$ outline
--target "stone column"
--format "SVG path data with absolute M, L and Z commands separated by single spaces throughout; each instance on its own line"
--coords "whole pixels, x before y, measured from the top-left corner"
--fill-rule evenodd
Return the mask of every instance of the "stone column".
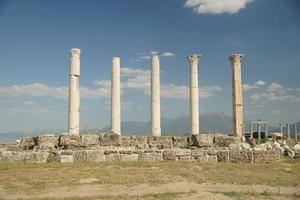
M 290 141 L 290 128 L 289 123 L 286 124 L 287 128 L 287 136 Z
M 234 54 L 229 57 L 229 58 L 232 68 L 232 97 L 233 121 L 233 130 L 234 136 L 241 138 L 242 138 L 243 132 L 243 101 L 242 90 L 241 69 L 241 59 L 243 56 L 243 54 Z
M 280 132 L 283 136 L 284 135 L 283 132 L 283 126 L 281 122 L 280 125 Z
M 152 63 L 151 76 L 151 135 L 154 136 L 161 136 L 161 128 L 160 109 L 160 67 L 159 56 L 157 55 L 153 55 L 151 65 Z
M 111 89 L 111 133 L 117 134 L 121 135 L 121 113 L 120 94 L 120 58 L 118 57 L 113 57 L 112 64 L 112 70 Z
M 190 134 L 192 135 L 199 134 L 199 97 L 198 78 L 198 63 L 200 58 L 200 54 L 192 54 L 187 57 L 190 67 Z
M 70 65 L 69 86 L 69 102 L 68 129 L 68 133 L 71 134 L 79 134 L 80 129 L 79 128 L 79 122 L 80 116 L 79 116 L 80 96 L 79 87 L 80 67 L 80 49 L 76 48 L 72 48 L 70 52 L 71 59 L 70 60 Z
M 297 123 L 295 122 L 294 130 L 295 134 L 295 140 L 297 143 Z

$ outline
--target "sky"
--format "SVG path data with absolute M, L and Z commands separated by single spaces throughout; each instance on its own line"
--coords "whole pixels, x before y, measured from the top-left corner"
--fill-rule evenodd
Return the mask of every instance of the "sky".
M 81 128 L 101 128 L 110 124 L 110 85 L 112 56 L 121 57 L 122 103 L 122 121 L 148 121 L 150 117 L 150 58 L 152 54 L 160 54 L 161 72 L 161 116 L 166 119 L 189 115 L 189 66 L 185 56 L 194 53 L 201 54 L 199 69 L 200 115 L 209 112 L 223 112 L 228 115 L 232 114 L 231 95 L 231 68 L 228 56 L 234 53 L 241 53 L 245 54 L 242 60 L 242 76 L 244 91 L 244 115 L 247 120 L 264 119 L 273 125 L 283 122 L 293 123 L 300 120 L 300 0 L 121 0 L 91 0 L 87 1 L 79 0 L 0 0 L 0 132 L 58 128 L 67 129 L 69 53 L 71 48 L 81 48 L 81 71 L 80 82 L 81 102 L 80 109 L 81 119 L 80 124 Z

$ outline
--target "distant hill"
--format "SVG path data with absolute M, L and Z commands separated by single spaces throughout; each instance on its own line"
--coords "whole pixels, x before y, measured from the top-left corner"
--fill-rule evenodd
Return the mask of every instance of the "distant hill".
M 202 133 L 218 132 L 223 133 L 232 133 L 232 117 L 227 115 L 223 112 L 208 112 L 200 115 L 200 129 Z M 180 117 L 169 119 L 162 119 L 161 123 L 162 129 L 162 133 L 165 135 L 181 135 L 188 134 L 189 130 L 189 117 L 188 116 L 184 117 Z M 18 132 L 0 133 L 0 143 L 14 142 L 16 140 L 27 136 L 31 136 L 47 134 L 51 133 L 56 135 L 67 131 L 63 129 L 48 129 L 46 130 L 35 130 L 31 132 L 22 133 Z M 121 123 L 122 135 L 148 135 L 150 132 L 150 121 L 143 122 L 141 121 L 126 121 Z M 107 126 L 101 129 L 98 128 L 86 130 L 82 129 L 81 132 L 83 135 L 84 133 L 95 134 L 106 133 L 110 131 L 110 126 Z M 280 132 L 280 128 L 276 127 L 269 126 L 269 132 Z M 290 130 L 292 137 L 294 134 L 294 124 L 290 124 Z M 246 124 L 245 131 L 249 131 L 249 121 L 246 120 L 245 123 Z M 300 122 L 297 122 L 297 129 L 300 134 Z M 286 132 L 286 127 L 284 127 L 284 132 Z M 264 129 L 261 130 L 264 131 Z

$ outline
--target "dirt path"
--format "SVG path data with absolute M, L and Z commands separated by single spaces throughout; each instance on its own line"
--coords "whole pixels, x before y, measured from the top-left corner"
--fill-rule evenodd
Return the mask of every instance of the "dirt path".
M 93 183 L 91 184 L 82 184 L 75 186 L 71 186 L 55 188 L 50 188 L 35 194 L 16 193 L 12 194 L 7 193 L 3 188 L 0 188 L 0 197 L 4 197 L 4 199 L 17 199 L 24 198 L 28 199 L 39 198 L 60 198 L 74 196 L 80 197 L 113 196 L 138 196 L 148 194 L 166 193 L 167 192 L 182 193 L 184 196 L 178 199 L 190 200 L 195 199 L 208 199 L 223 200 L 232 199 L 232 198 L 223 194 L 224 193 L 233 192 L 237 193 L 254 194 L 258 195 L 264 192 L 276 196 L 272 199 L 279 199 L 284 195 L 288 195 L 295 194 L 300 195 L 300 188 L 290 187 L 274 187 L 262 185 L 249 185 L 251 186 L 228 184 L 200 184 L 188 182 L 174 182 L 176 183 L 171 183 L 156 185 L 143 184 L 135 185 L 120 185 L 98 184 Z M 285 200 L 289 198 L 281 198 Z

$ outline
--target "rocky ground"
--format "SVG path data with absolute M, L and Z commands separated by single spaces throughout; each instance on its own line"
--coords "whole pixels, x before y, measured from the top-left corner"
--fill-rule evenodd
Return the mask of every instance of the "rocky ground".
M 177 162 L 170 161 L 154 162 L 119 162 L 79 163 L 68 164 L 54 163 L 35 164 L 31 163 L 0 163 L 0 199 L 95 199 L 117 199 L 115 200 L 127 199 L 197 199 L 300 199 L 300 159 L 283 159 L 278 162 L 265 164 L 231 163 L 206 163 L 179 161 Z

